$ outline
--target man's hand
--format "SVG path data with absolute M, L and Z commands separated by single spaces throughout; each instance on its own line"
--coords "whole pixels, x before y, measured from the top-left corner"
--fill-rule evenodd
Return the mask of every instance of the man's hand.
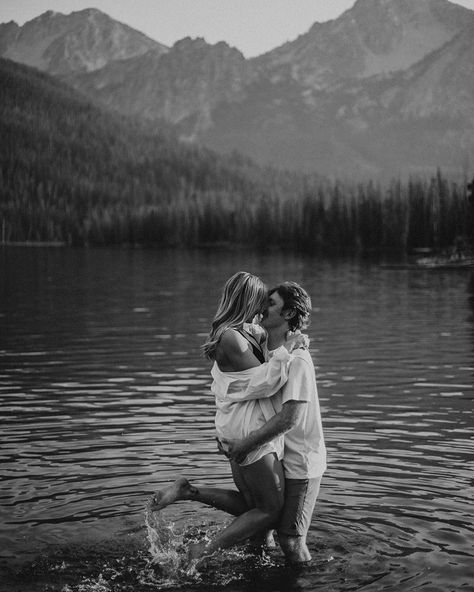
M 286 340 L 284 344 L 285 348 L 291 353 L 295 349 L 301 348 L 305 349 L 309 348 L 309 339 L 308 335 L 304 334 L 297 330 L 297 331 L 288 333 Z
M 257 342 L 261 343 L 267 339 L 267 333 L 265 329 L 261 325 L 254 323 L 250 323 L 248 324 L 244 324 L 244 329 L 255 338 Z
M 229 459 L 239 464 L 244 461 L 246 457 L 251 450 L 251 448 L 248 443 L 245 439 L 225 439 L 223 438 L 220 443 L 221 444 L 220 448 Z
M 217 447 L 219 452 L 227 457 L 227 451 L 224 447 L 221 441 L 218 437 L 215 437 L 216 443 L 217 443 Z

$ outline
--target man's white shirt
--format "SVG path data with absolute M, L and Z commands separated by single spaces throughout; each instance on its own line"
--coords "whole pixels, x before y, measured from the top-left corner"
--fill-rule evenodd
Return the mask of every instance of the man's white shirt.
M 324 439 L 314 365 L 310 353 L 305 349 L 297 349 L 292 352 L 294 359 L 290 362 L 288 381 L 277 394 L 271 398 L 276 412 L 280 411 L 284 403 L 293 400 L 303 402 L 305 408 L 302 420 L 289 431 L 285 433 L 283 463 L 286 478 L 293 479 L 304 479 L 320 477 L 326 469 L 326 449 Z M 269 352 L 270 358 L 273 352 Z

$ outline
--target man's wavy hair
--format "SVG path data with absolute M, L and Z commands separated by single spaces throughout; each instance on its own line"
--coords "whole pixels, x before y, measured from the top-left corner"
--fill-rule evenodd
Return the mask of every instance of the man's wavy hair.
M 242 327 L 245 322 L 251 321 L 253 317 L 261 312 L 267 302 L 267 289 L 261 278 L 244 271 L 240 271 L 233 275 L 225 284 L 223 290 L 216 314 L 212 323 L 208 339 L 202 348 L 205 356 L 210 360 L 214 360 L 218 343 L 223 333 L 229 328 L 238 329 Z
M 276 292 L 283 300 L 283 306 L 282 311 L 290 311 L 294 312 L 293 316 L 288 320 L 289 327 L 291 331 L 302 330 L 309 326 L 312 307 L 311 299 L 306 291 L 298 284 L 294 282 L 285 282 L 269 290 L 269 295 Z

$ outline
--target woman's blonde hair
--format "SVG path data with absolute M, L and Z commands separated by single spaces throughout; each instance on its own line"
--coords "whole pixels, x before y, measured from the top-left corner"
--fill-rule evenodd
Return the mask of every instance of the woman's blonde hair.
M 208 339 L 203 346 L 204 355 L 211 360 L 215 359 L 217 345 L 223 333 L 229 328 L 237 329 L 242 327 L 243 323 L 249 321 L 262 310 L 267 298 L 267 288 L 260 278 L 245 271 L 239 271 L 230 278 L 224 286 L 216 314 L 212 323 Z

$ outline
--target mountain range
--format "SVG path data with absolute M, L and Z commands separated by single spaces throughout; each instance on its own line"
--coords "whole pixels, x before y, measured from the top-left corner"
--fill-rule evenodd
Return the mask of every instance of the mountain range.
M 171 122 L 183 138 L 224 152 L 238 150 L 261 163 L 346 177 L 376 177 L 431 172 L 439 166 L 447 173 L 467 173 L 474 164 L 474 12 L 446 0 L 357 0 L 352 8 L 333 21 L 313 24 L 307 33 L 257 58 L 246 59 L 239 50 L 223 42 L 212 45 L 201 39 L 184 38 L 169 48 L 91 8 L 67 16 L 49 11 L 21 27 L 12 22 L 0 25 L 0 55 L 58 76 L 96 102 L 124 114 Z

